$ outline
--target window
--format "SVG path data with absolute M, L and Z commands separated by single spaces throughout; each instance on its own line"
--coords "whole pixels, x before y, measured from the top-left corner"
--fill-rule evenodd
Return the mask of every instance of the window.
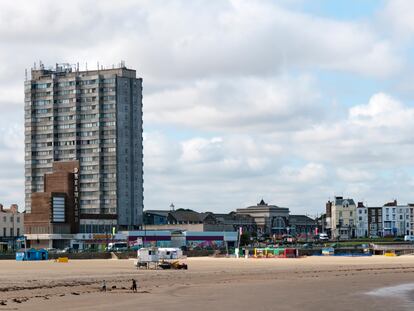
M 20 228 L 17 228 L 17 236 L 20 236 Z
M 13 228 L 10 228 L 10 236 L 14 236 L 14 232 Z
M 351 210 L 350 212 L 350 217 L 354 216 L 353 215 L 353 212 Z
M 44 89 L 50 87 L 51 87 L 51 83 L 38 83 L 33 85 L 34 87 L 32 88 L 37 89 Z
M 20 223 L 20 217 L 17 217 L 16 219 L 17 223 Z
M 3 237 L 6 237 L 7 235 L 6 229 L 4 226 L 3 231 Z

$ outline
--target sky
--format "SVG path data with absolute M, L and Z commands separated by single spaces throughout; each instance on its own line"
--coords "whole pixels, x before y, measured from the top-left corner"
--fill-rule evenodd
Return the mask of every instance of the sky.
M 369 0 L 285 0 L 275 1 L 209 0 L 69 1 L 0 1 L 0 200 L 6 207 L 15 202 L 24 210 L 24 72 L 40 61 L 46 65 L 68 63 L 95 68 L 97 63 L 109 68 L 123 61 L 143 78 L 144 132 L 144 209 L 168 209 L 172 202 L 176 208 L 188 208 L 200 211 L 225 212 L 256 204 L 263 198 L 267 203 L 290 208 L 291 213 L 315 215 L 324 211 L 326 201 L 336 196 L 350 197 L 374 207 L 396 199 L 402 204 L 414 201 L 414 63 L 414 18 L 414 1 L 406 0 L 379 1 Z

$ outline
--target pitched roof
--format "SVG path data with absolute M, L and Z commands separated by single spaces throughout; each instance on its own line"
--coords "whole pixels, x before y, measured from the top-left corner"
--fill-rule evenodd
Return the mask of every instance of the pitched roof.
M 397 206 L 397 200 L 392 201 L 394 202 L 389 202 L 383 205 L 386 206 Z
M 344 199 L 342 198 L 344 197 L 335 197 L 335 205 L 343 205 L 343 202 L 346 201 L 350 204 L 348 205 L 355 205 L 355 204 L 354 200 L 350 198 Z
M 302 215 L 289 215 L 289 217 L 288 219 L 290 224 L 301 223 L 307 223 L 312 224 L 310 223 L 315 223 L 315 220 L 309 217 L 310 216 Z
M 177 221 L 180 222 L 201 222 L 203 221 L 205 217 L 199 213 L 194 211 L 180 210 L 176 211 L 172 211 L 168 214 L 172 217 Z

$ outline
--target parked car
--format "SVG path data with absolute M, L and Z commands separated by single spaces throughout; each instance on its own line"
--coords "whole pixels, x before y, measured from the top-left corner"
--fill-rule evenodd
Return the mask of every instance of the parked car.
M 315 241 L 319 241 L 320 242 L 325 241 L 329 241 L 329 236 L 325 233 L 321 233 L 317 235 L 314 238 Z
M 302 245 L 302 248 L 305 249 L 312 249 L 313 248 L 313 244 L 311 243 L 306 243 Z
M 107 251 L 114 251 L 118 252 L 123 251 L 127 251 L 128 249 L 128 243 L 126 242 L 115 242 L 113 243 L 109 243 L 107 249 Z
M 404 237 L 404 241 L 413 242 L 414 242 L 414 235 L 405 235 Z
M 73 253 L 74 251 L 74 249 L 70 247 L 65 247 L 64 249 L 58 250 L 57 249 L 57 253 Z

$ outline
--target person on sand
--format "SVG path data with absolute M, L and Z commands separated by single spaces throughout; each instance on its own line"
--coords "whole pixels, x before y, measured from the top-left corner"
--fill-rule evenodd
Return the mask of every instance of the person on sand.
M 103 280 L 102 287 L 102 291 L 106 292 L 106 282 L 107 281 Z
M 132 279 L 132 287 L 131 288 L 133 292 L 137 292 L 137 284 L 135 279 Z

